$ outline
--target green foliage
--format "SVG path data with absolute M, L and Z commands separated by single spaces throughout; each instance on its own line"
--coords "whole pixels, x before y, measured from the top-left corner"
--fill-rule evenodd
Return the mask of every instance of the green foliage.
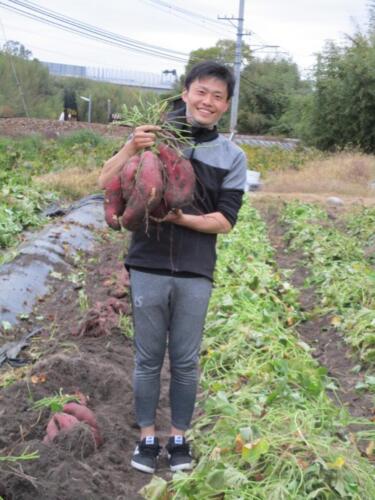
M 353 227 L 354 218 L 348 218 L 349 232 L 344 233 L 327 223 L 327 215 L 326 211 L 315 205 L 294 202 L 286 205 L 281 220 L 290 227 L 285 236 L 291 250 L 302 251 L 310 271 L 310 275 L 307 284 L 314 285 L 320 298 L 320 306 L 321 314 L 331 313 L 335 318 L 333 323 L 344 335 L 347 343 L 357 350 L 362 360 L 374 366 L 375 358 L 375 339 L 374 335 L 375 315 L 375 271 L 373 267 L 366 259 L 363 248 L 359 243 L 358 237 L 365 235 L 372 235 L 374 226 L 374 211 L 365 211 L 363 219 L 358 228 Z M 357 215 L 357 220 L 361 217 Z
M 375 106 L 374 93 L 375 77 L 373 69 L 375 64 L 375 39 L 359 32 L 349 39 L 346 46 L 339 46 L 331 42 L 327 43 L 324 52 L 319 55 L 315 73 L 315 90 L 310 120 L 311 124 L 309 142 L 322 149 L 329 149 L 342 148 L 348 146 L 356 147 L 366 152 L 375 152 Z
M 32 56 L 32 52 L 25 47 L 24 45 L 17 41 L 10 40 L 3 44 L 2 51 L 12 56 L 19 57 L 23 59 L 30 59 Z
M 65 404 L 71 402 L 79 402 L 79 397 L 75 395 L 70 395 L 64 394 L 61 387 L 58 393 L 53 396 L 43 398 L 33 403 L 32 409 L 37 410 L 41 410 L 45 408 L 50 409 L 54 413 L 62 411 Z
M 289 169 L 300 170 L 307 161 L 322 157 L 322 153 L 317 150 L 310 148 L 300 148 L 290 149 L 290 150 L 275 146 L 271 147 L 263 147 L 251 146 L 243 144 L 241 147 L 245 152 L 247 157 L 249 168 L 257 171 L 264 175 L 271 171 L 279 171 Z
M 26 112 L 24 108 L 21 92 L 25 101 L 27 110 L 31 117 L 58 119 L 65 106 L 72 109 L 78 108 L 78 117 L 83 121 L 87 120 L 88 103 L 78 98 L 79 95 L 92 96 L 92 121 L 97 122 L 108 123 L 108 100 L 110 99 L 112 112 L 119 112 L 123 104 L 131 105 L 135 104 L 141 94 L 145 100 L 154 96 L 154 92 L 131 89 L 120 85 L 77 78 L 69 78 L 50 76 L 47 68 L 37 59 L 30 60 L 31 52 L 18 42 L 10 41 L 0 52 L 0 117 L 6 117 L 25 116 Z M 12 64 L 14 65 L 19 85 L 16 82 Z
M 68 167 L 73 166 L 92 169 L 101 165 L 105 159 L 111 156 L 116 146 L 117 142 L 103 138 L 89 130 L 82 130 L 68 136 L 63 136 L 54 141 L 48 141 L 36 135 L 17 140 L 0 138 L 0 248 L 7 248 L 15 244 L 19 241 L 22 231 L 26 228 L 35 228 L 46 222 L 45 218 L 41 216 L 41 211 L 52 201 L 56 199 L 56 195 L 35 183 L 34 176 L 62 170 Z
M 375 483 L 371 464 L 354 448 L 349 436 L 342 438 L 351 419 L 348 414 L 331 403 L 325 393 L 325 389 L 330 382 L 324 369 L 311 358 L 308 346 L 299 340 L 291 326 L 303 318 L 298 305 L 298 293 L 275 268 L 272 249 L 266 236 L 266 228 L 255 210 L 246 205 L 242 209 L 238 223 L 231 233 L 220 237 L 215 287 L 210 305 L 203 344 L 201 378 L 203 393 L 201 400 L 203 408 L 192 431 L 198 463 L 191 474 L 175 473 L 169 489 L 175 500 L 204 499 L 208 498 L 278 500 L 324 498 L 328 499 L 341 498 L 356 500 L 374 497 Z M 154 481 L 154 491 L 148 491 L 146 498 L 164 498 L 151 495 L 157 491 L 168 497 L 165 483 Z M 374 436 L 373 425 L 367 425 L 367 436 Z
M 10 59 L 9 55 L 0 52 L 0 117 L 25 116 L 25 111 L 21 97 L 21 91 L 25 102 L 28 112 L 31 117 L 43 117 L 47 118 L 58 117 L 58 111 L 62 109 L 59 96 L 56 92 L 49 76 L 48 71 L 40 62 L 35 59 L 31 61 L 21 57 L 13 57 Z M 13 63 L 20 86 L 17 85 L 12 68 Z
M 292 100 L 296 96 L 305 96 L 310 90 L 308 83 L 301 81 L 298 71 L 297 65 L 288 60 L 268 59 L 264 60 L 254 59 L 244 68 L 241 77 L 240 109 L 238 115 L 238 130 L 244 133 L 289 135 L 293 130 L 292 116 L 286 114 L 290 108 Z
M 218 62 L 232 66 L 235 59 L 236 42 L 229 39 L 220 39 L 214 47 L 196 49 L 190 53 L 189 60 L 185 69 L 185 74 L 187 74 L 194 65 L 200 62 L 210 60 L 214 60 Z M 251 58 L 251 49 L 245 42 L 242 47 L 242 59 L 243 63 L 247 63 Z

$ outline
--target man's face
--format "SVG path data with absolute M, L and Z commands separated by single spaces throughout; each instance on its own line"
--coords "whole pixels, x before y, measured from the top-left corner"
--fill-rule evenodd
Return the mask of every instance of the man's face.
M 187 107 L 187 119 L 193 120 L 206 127 L 215 125 L 229 106 L 227 87 L 225 82 L 214 77 L 206 77 L 192 82 L 188 90 L 186 88 L 183 92 L 182 97 Z

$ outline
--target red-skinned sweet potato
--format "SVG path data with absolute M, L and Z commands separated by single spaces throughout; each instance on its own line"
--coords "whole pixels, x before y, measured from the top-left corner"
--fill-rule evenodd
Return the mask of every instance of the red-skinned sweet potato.
M 71 415 L 78 419 L 78 421 L 86 423 L 90 426 L 93 433 L 96 444 L 98 447 L 102 442 L 101 436 L 94 413 L 87 407 L 75 402 L 69 402 L 64 405 L 63 410 L 64 413 Z
M 79 420 L 75 416 L 60 412 L 53 415 L 47 425 L 46 435 L 43 440 L 44 443 L 51 443 L 54 439 L 59 433 L 59 432 L 63 430 L 67 430 L 78 424 Z
M 144 221 L 146 216 L 152 212 L 160 203 L 163 194 L 164 182 L 163 184 L 162 167 L 159 158 L 150 151 L 146 151 L 142 154 L 135 178 L 135 184 L 130 197 L 127 202 L 126 208 L 121 220 L 122 226 L 131 231 L 138 229 Z
M 169 209 L 180 208 L 192 201 L 195 187 L 195 176 L 193 168 L 190 161 L 186 160 L 173 149 L 163 144 L 159 144 L 159 155 L 164 167 L 166 175 L 166 184 L 163 198 L 164 198 L 166 205 Z
M 125 209 L 125 202 L 123 196 L 120 176 L 116 176 L 109 182 L 108 182 L 105 188 L 104 203 L 104 207 L 105 219 L 107 223 L 112 229 L 119 230 L 121 229 L 119 218 L 123 213 Z
M 73 415 L 75 417 L 80 421 L 85 422 L 94 428 L 98 428 L 97 423 L 94 413 L 87 407 L 75 402 L 68 402 L 63 407 L 63 412 L 67 414 Z
M 128 160 L 125 164 L 120 174 L 123 198 L 125 201 L 129 200 L 132 193 L 135 185 L 135 181 L 137 172 L 140 165 L 141 158 L 139 155 L 135 155 Z
M 163 198 L 158 206 L 151 212 L 150 216 L 156 219 L 163 219 L 169 212 L 170 211 L 166 205 L 166 204 Z

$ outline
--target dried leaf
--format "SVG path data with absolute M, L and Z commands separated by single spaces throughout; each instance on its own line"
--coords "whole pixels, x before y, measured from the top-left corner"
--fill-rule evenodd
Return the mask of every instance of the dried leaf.
M 42 374 L 36 375 L 31 376 L 31 380 L 32 384 L 36 384 L 45 383 L 47 379 L 47 377 L 45 373 L 40 373 Z
M 366 448 L 365 452 L 368 457 L 372 456 L 374 451 L 375 445 L 375 441 L 371 440 L 373 441 L 370 441 Z
M 237 435 L 235 439 L 235 451 L 238 453 L 242 453 L 242 451 L 244 444 L 245 444 L 241 435 L 242 434 L 237 434 Z

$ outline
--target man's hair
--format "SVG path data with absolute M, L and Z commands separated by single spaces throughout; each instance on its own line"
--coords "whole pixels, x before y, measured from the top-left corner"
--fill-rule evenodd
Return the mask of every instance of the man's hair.
M 222 64 L 215 61 L 210 60 L 195 64 L 186 76 L 184 84 L 185 87 L 188 91 L 190 86 L 194 81 L 209 77 L 216 78 L 226 83 L 228 100 L 233 96 L 234 89 L 235 83 L 235 79 L 233 74 L 230 68 Z

